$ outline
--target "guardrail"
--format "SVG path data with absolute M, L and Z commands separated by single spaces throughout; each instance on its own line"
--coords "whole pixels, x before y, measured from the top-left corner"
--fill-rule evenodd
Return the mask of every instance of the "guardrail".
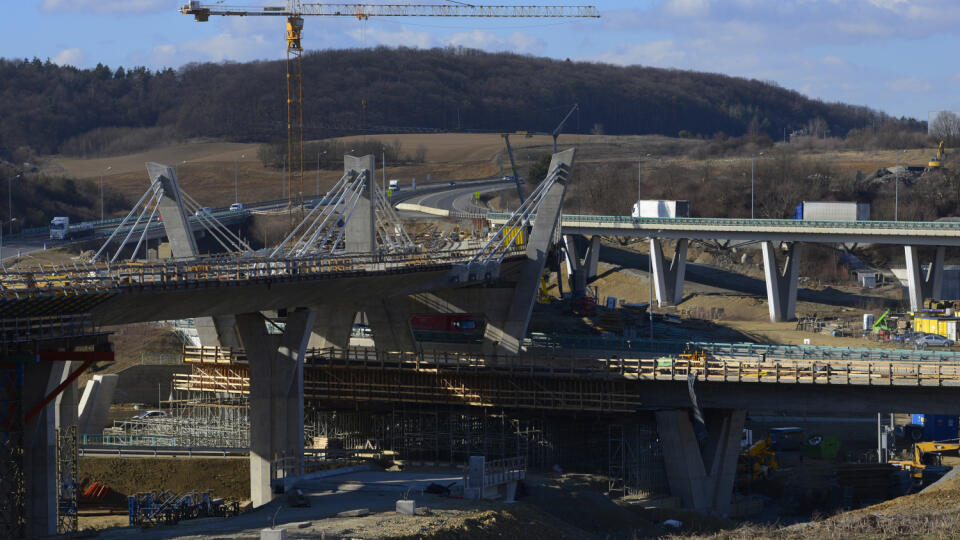
M 470 373 L 494 375 L 633 380 L 642 381 L 687 381 L 690 376 L 700 381 L 712 382 L 943 387 L 960 387 L 960 361 L 923 362 L 895 361 L 790 359 L 765 357 L 731 358 L 699 353 L 653 358 L 625 358 L 615 355 L 598 358 L 544 356 L 540 357 L 486 357 L 461 353 L 398 353 L 357 349 L 331 349 L 314 351 L 306 360 L 308 367 L 335 368 L 356 368 L 385 371 L 406 371 L 436 373 Z M 245 366 L 234 366 L 228 374 L 218 373 L 225 367 L 211 366 L 214 371 L 188 376 L 177 376 L 174 385 L 177 389 L 241 393 L 249 392 L 249 376 Z M 304 388 L 310 388 L 310 378 L 307 374 Z
M 48 292 L 78 294 L 100 291 L 129 289 L 193 287 L 214 284 L 257 282 L 298 281 L 325 275 L 343 276 L 382 272 L 389 273 L 401 273 L 440 268 L 469 261 L 476 251 L 470 250 L 453 250 L 444 252 L 426 253 L 348 254 L 326 257 L 279 259 L 255 258 L 201 258 L 178 261 L 153 263 L 127 262 L 119 264 L 99 263 L 42 266 L 27 270 L 11 270 L 0 273 L 0 296 L 17 296 Z M 510 254 L 521 254 L 524 246 L 512 246 Z
M 588 225 L 609 224 L 644 226 L 686 226 L 719 227 L 734 229 L 746 227 L 761 228 L 798 228 L 857 229 L 862 230 L 879 229 L 888 230 L 892 229 L 903 230 L 960 231 L 960 222 L 862 221 L 836 221 L 814 220 L 772 219 L 710 218 L 636 218 L 629 216 L 611 216 L 563 214 L 560 219 L 563 226 L 575 226 L 579 223 Z M 490 212 L 486 216 L 492 221 L 502 221 L 508 219 L 511 214 Z M 535 215 L 530 218 L 535 220 Z
M 572 350 L 581 349 L 617 351 L 628 351 L 653 354 L 675 354 L 689 350 L 700 350 L 714 355 L 734 357 L 755 357 L 764 356 L 789 359 L 846 360 L 927 362 L 948 361 L 960 361 L 960 353 L 948 351 L 839 347 L 800 345 L 776 345 L 749 343 L 730 343 L 678 340 L 650 340 L 645 339 L 567 334 L 533 334 L 524 340 L 524 346 L 552 350 L 554 354 L 563 355 Z
M 92 455 L 123 456 L 176 456 L 199 457 L 219 457 L 244 456 L 249 454 L 249 448 L 221 447 L 187 447 L 165 446 L 149 446 L 79 445 L 78 450 L 79 456 Z

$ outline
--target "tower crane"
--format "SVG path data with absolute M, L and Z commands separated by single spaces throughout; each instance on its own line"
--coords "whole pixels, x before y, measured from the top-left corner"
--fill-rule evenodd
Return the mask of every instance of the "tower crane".
M 305 16 L 353 17 L 363 21 L 373 17 L 433 17 L 464 18 L 471 17 L 494 18 L 599 18 L 599 10 L 593 6 L 489 6 L 463 4 L 356 4 L 310 3 L 299 0 L 288 0 L 284 6 L 231 6 L 220 4 L 206 4 L 199 1 L 191 1 L 179 9 L 182 14 L 193 15 L 196 21 L 208 21 L 211 16 L 262 16 L 286 18 L 287 70 L 287 111 L 288 159 L 291 187 L 296 180 L 301 196 L 303 189 L 303 128 L 302 47 L 301 38 Z

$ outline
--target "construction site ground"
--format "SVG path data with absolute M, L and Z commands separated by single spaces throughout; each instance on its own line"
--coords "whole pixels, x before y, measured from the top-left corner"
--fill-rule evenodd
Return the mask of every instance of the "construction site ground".
M 423 478 L 437 479 L 446 485 L 448 480 L 463 475 L 459 469 L 428 468 L 393 472 L 367 473 L 366 482 L 356 474 L 305 482 L 300 486 L 310 502 L 310 507 L 292 507 L 284 495 L 262 508 L 230 518 L 213 518 L 182 522 L 178 525 L 149 529 L 113 527 L 101 531 L 98 536 L 103 538 L 136 537 L 145 540 L 156 538 L 179 538 L 186 539 L 218 537 L 259 539 L 260 530 L 267 527 L 285 528 L 288 538 L 443 539 L 527 538 L 534 539 L 607 539 L 663 536 L 671 530 L 663 521 L 673 519 L 686 523 L 686 531 L 706 533 L 736 526 L 734 521 L 697 515 L 686 511 L 657 506 L 675 506 L 675 499 L 630 498 L 615 502 L 605 495 L 606 481 L 601 477 L 579 474 L 529 474 L 518 501 L 510 504 L 496 500 L 475 501 L 408 490 L 419 479 L 418 488 L 423 488 Z M 418 508 L 415 516 L 395 513 L 395 502 L 405 497 L 415 499 Z M 383 487 L 383 482 L 392 483 L 392 487 Z

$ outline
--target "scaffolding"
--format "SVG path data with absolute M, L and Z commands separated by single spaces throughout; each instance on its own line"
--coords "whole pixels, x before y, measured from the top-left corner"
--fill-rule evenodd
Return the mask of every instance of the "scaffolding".
M 632 423 L 630 424 L 609 424 L 608 429 L 608 492 L 622 496 L 644 496 L 669 493 L 666 477 L 662 445 L 655 428 L 649 424 Z
M 22 363 L 0 363 L 0 538 L 19 538 L 25 535 L 24 504 L 25 497 L 24 486 L 23 453 L 23 418 L 22 395 L 24 380 L 24 368 Z
M 78 529 L 78 497 L 77 486 L 78 462 L 77 425 L 56 428 L 57 482 L 57 526 L 58 534 L 75 533 Z
M 139 445 L 189 447 L 248 448 L 250 427 L 248 399 L 244 396 L 204 391 L 174 389 L 171 396 L 168 416 L 118 421 L 104 433 L 103 442 L 124 445 Z

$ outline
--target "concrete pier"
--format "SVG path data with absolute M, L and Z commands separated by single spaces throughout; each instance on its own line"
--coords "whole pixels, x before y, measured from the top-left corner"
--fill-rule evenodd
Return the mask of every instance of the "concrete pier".
M 276 331 L 277 327 L 271 325 L 272 330 L 268 331 L 268 322 L 260 312 L 237 315 L 237 324 L 248 358 L 250 373 L 250 479 L 251 499 L 254 507 L 262 506 L 273 499 L 272 482 L 279 466 L 286 475 L 302 474 L 304 441 L 303 426 L 303 359 L 315 320 L 315 311 L 308 309 L 297 309 L 289 313 L 282 335 Z
M 697 440 L 688 408 L 656 411 L 658 432 L 663 442 L 667 480 L 672 494 L 680 498 L 685 507 L 701 512 L 723 516 L 728 513 L 733 491 L 740 448 L 739 444 L 746 416 L 746 410 L 724 409 L 707 410 L 706 418 L 707 438 L 701 442 Z
M 929 264 L 926 273 L 922 272 L 917 246 L 904 245 L 908 286 L 908 294 L 912 311 L 923 309 L 923 302 L 925 298 L 942 299 L 945 251 L 945 246 L 936 247 L 934 260 Z
M 683 287 L 685 276 L 686 258 L 688 239 L 678 239 L 674 255 L 668 268 L 666 259 L 664 255 L 661 240 L 656 238 L 650 238 L 650 256 L 652 277 L 659 307 L 667 305 L 675 305 L 681 303 L 683 298 Z
M 780 322 L 793 320 L 795 316 L 801 247 L 800 243 L 791 243 L 787 251 L 786 259 L 782 273 L 779 269 L 776 258 L 777 247 L 771 242 L 765 241 L 761 243 L 770 318 L 771 322 Z

